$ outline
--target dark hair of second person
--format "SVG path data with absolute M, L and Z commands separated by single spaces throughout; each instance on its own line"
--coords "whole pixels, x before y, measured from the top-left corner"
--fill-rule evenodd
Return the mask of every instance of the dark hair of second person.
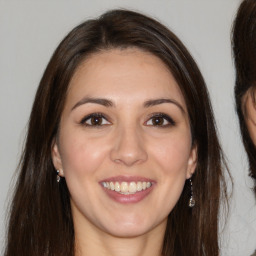
M 256 95 L 256 23 L 256 0 L 246 0 L 241 3 L 233 24 L 232 39 L 232 43 L 233 53 L 236 71 L 235 92 L 236 108 L 239 120 L 243 143 L 248 156 L 249 163 L 250 175 L 254 180 L 256 182 L 256 142 L 255 138 L 256 130 L 256 101 L 255 103 Z M 255 184 L 254 190 L 256 194 L 256 183 Z

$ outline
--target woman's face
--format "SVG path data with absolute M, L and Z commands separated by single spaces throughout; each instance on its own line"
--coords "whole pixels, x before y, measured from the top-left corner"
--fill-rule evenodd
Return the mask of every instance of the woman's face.
M 254 94 L 253 90 L 255 90 L 255 89 L 251 87 L 246 93 L 242 101 L 244 102 L 244 109 L 245 121 L 251 138 L 254 144 L 255 146 L 256 144 L 256 109 L 254 99 Z
M 167 218 L 180 197 L 186 179 L 190 178 L 195 169 L 196 163 L 196 150 L 192 145 L 189 121 L 186 105 L 180 89 L 172 75 L 160 59 L 151 54 L 135 49 L 120 50 L 116 49 L 101 52 L 90 57 L 78 68 L 71 81 L 60 124 L 60 129 L 57 141 L 53 147 L 52 155 L 55 168 L 60 170 L 60 175 L 65 177 L 70 194 L 75 230 L 81 230 L 102 232 L 121 237 L 128 237 L 140 235 L 158 229 L 165 231 Z

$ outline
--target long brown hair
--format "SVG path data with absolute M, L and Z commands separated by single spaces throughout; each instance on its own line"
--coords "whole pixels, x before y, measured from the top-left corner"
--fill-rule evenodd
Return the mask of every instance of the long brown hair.
M 243 98 L 247 92 L 250 92 L 248 96 L 252 98 L 256 107 L 255 99 L 256 93 L 256 0 L 246 0 L 241 3 L 239 8 L 235 19 L 233 25 L 233 34 L 232 40 L 233 54 L 235 63 L 236 73 L 235 92 L 236 108 L 239 119 L 240 124 L 240 128 L 245 149 L 248 156 L 250 172 L 250 176 L 254 179 L 255 183 L 254 190 L 256 196 L 256 147 L 253 142 L 249 134 L 246 124 L 246 119 L 247 117 L 244 110 L 244 104 Z
M 169 216 L 162 252 L 164 256 L 179 256 L 196 255 L 215 256 L 219 255 L 218 234 L 218 218 L 220 202 L 222 195 L 226 195 L 225 184 L 223 176 L 223 157 L 216 133 L 215 125 L 212 110 L 204 80 L 195 62 L 183 44 L 171 31 L 155 20 L 135 12 L 123 10 L 113 10 L 104 14 L 97 19 L 86 21 L 72 30 L 64 39 L 53 54 L 40 83 L 31 113 L 26 142 L 20 165 L 20 172 L 17 182 L 16 189 L 10 212 L 9 228 L 5 256 L 29 256 L 36 255 L 55 256 L 74 255 L 74 244 L 75 238 L 68 189 L 64 178 L 58 186 L 56 179 L 56 172 L 53 166 L 51 155 L 52 142 L 56 136 L 70 80 L 78 66 L 92 53 L 115 48 L 122 48 L 135 47 L 151 53 L 158 57 L 164 62 L 175 78 L 179 85 L 184 96 L 189 114 L 192 137 L 194 145 L 197 145 L 198 155 L 198 164 L 193 178 L 194 194 L 197 205 L 192 209 L 188 207 L 189 195 L 189 186 L 187 182 L 177 204 Z

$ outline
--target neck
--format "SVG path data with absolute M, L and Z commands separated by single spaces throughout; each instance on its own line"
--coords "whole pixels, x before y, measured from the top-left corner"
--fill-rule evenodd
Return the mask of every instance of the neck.
M 95 256 L 93 255 L 102 256 L 108 255 L 115 256 L 161 256 L 163 242 L 165 233 L 166 221 L 165 221 L 157 227 L 145 234 L 133 237 L 117 237 L 100 230 L 94 226 L 88 229 L 88 224 L 86 230 L 79 228 L 78 231 L 75 227 L 76 246 L 76 250 L 75 255 L 78 256 Z

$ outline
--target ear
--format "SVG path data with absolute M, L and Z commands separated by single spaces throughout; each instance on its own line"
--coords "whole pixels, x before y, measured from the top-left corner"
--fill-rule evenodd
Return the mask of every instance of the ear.
M 63 170 L 61 157 L 59 152 L 59 148 L 56 138 L 55 138 L 52 144 L 52 148 L 51 152 L 52 160 L 54 166 L 56 170 L 59 170 L 59 176 L 65 177 L 64 176 L 64 172 Z
M 197 145 L 194 145 L 191 150 L 190 155 L 188 162 L 187 173 L 186 178 L 189 179 L 191 178 L 195 171 L 197 164 Z

